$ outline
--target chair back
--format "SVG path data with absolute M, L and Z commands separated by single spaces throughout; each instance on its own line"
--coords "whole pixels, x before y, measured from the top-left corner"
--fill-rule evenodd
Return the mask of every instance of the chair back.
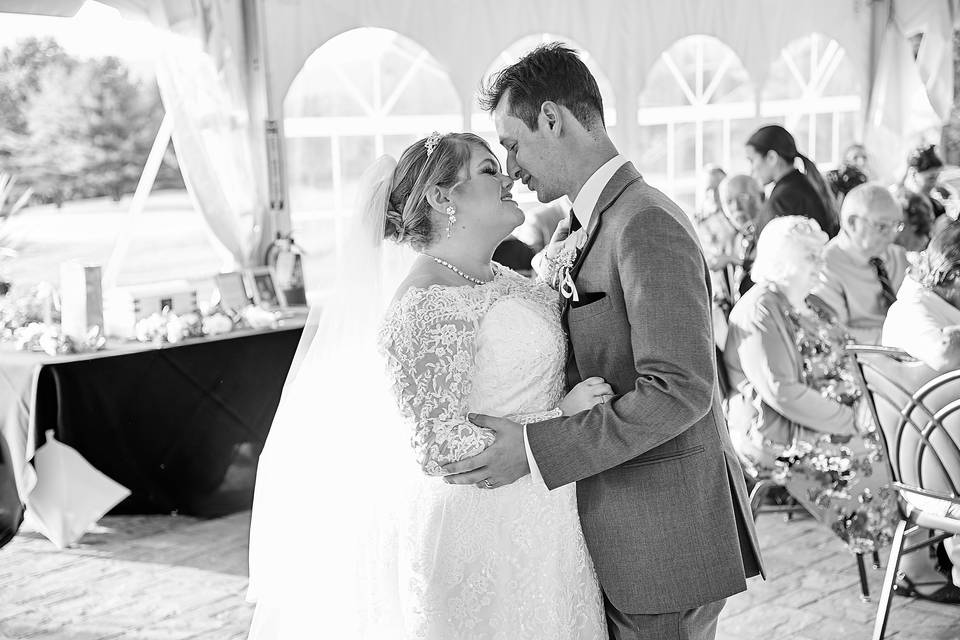
M 847 349 L 855 358 L 864 400 L 884 440 L 894 480 L 906 486 L 954 498 L 960 497 L 960 369 L 940 374 L 912 358 L 905 352 L 887 347 L 851 345 Z

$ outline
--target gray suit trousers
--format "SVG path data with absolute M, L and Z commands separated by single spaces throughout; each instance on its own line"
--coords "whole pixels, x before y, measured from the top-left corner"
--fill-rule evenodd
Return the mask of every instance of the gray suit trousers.
M 661 614 L 631 614 L 620 611 L 604 596 L 608 630 L 610 640 L 715 640 L 718 618 L 722 609 L 726 603 L 725 599 L 708 603 L 699 607 L 684 611 Z

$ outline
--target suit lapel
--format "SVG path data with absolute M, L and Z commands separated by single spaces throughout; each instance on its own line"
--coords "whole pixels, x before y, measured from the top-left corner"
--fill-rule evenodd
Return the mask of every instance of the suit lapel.
M 632 163 L 628 162 L 619 168 L 604 188 L 592 213 L 587 231 L 588 238 L 570 271 L 570 276 L 575 280 L 586 256 L 594 243 L 599 232 L 603 213 L 613 205 L 628 186 L 643 179 Z M 565 299 L 564 310 L 564 315 L 570 304 L 570 299 Z

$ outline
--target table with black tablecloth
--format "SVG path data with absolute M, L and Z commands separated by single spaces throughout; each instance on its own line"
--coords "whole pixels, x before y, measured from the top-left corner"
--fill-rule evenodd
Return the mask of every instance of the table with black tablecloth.
M 45 439 L 44 432 L 52 429 L 57 440 L 76 449 L 96 469 L 128 488 L 133 493 L 115 509 L 121 512 L 177 512 L 200 516 L 214 516 L 250 507 L 256 462 L 265 440 L 303 327 L 300 321 L 276 330 L 242 331 L 169 345 L 115 345 L 96 353 L 60 356 L 0 350 L 0 432 L 9 446 L 21 498 L 29 507 L 30 461 Z

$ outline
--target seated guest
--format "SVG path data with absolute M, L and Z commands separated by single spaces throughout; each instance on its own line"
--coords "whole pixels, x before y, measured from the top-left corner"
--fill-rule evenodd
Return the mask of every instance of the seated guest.
M 718 191 L 719 184 L 723 181 L 726 176 L 724 170 L 716 165 L 709 164 L 704 167 L 701 177 L 703 184 L 703 201 L 693 218 L 693 222 L 709 264 L 714 259 L 729 254 L 736 232 L 722 214 Z
M 925 250 L 930 240 L 934 219 L 933 212 L 928 199 L 918 194 L 902 190 L 896 194 L 904 214 L 904 228 L 895 238 L 894 243 L 902 247 L 910 254 L 915 254 Z
M 697 218 L 706 218 L 720 212 L 720 203 L 718 193 L 718 187 L 727 174 L 720 166 L 713 164 L 708 164 L 703 167 L 703 180 L 704 184 L 703 191 L 703 202 L 698 213 Z
M 911 268 L 898 293 L 896 302 L 891 306 L 883 327 L 882 344 L 902 349 L 935 371 L 943 372 L 960 368 L 960 222 L 954 221 L 934 237 L 916 265 Z M 911 577 L 906 586 L 898 585 L 898 593 L 941 602 L 960 604 L 960 542 L 952 536 L 942 542 L 939 552 L 942 573 L 946 574 L 950 581 L 942 586 L 932 579 L 937 576 L 930 563 L 925 561 L 922 554 L 908 554 L 902 563 L 902 570 Z M 923 583 L 930 582 L 940 588 L 923 588 Z M 944 570 L 946 565 L 952 565 L 952 572 Z
M 855 167 L 859 170 L 869 179 L 872 174 L 869 164 L 869 158 L 865 146 L 859 143 L 853 143 L 844 151 L 842 165 Z
M 922 196 L 928 203 L 933 213 L 934 221 L 933 234 L 935 234 L 950 221 L 944 202 L 949 198 L 948 192 L 938 186 L 938 180 L 943 167 L 943 162 L 936 152 L 934 144 L 914 149 L 908 156 L 907 169 L 902 182 L 902 187 L 908 191 Z
M 814 162 L 798 151 L 793 136 L 779 125 L 769 125 L 760 128 L 746 141 L 746 153 L 753 176 L 763 187 L 772 182 L 774 186 L 765 204 L 769 218 L 787 215 L 800 215 L 812 218 L 833 238 L 839 230 L 833 199 L 825 182 Z M 798 159 L 802 161 L 805 173 L 801 173 L 794 165 Z
M 825 177 L 835 201 L 837 210 L 839 210 L 846 195 L 854 188 L 869 181 L 866 176 L 857 166 L 844 164 L 837 169 L 829 170 Z
M 891 307 L 883 326 L 882 341 L 884 345 L 900 348 L 939 372 L 960 368 L 960 222 L 954 221 L 933 239 L 916 266 L 912 267 L 899 290 L 896 301 Z
M 872 437 L 857 430 L 853 405 L 859 392 L 844 350 L 845 334 L 840 326 L 824 322 L 811 313 L 804 302 L 818 275 L 822 252 L 828 239 L 813 219 L 797 216 L 786 216 L 771 220 L 760 234 L 752 274 L 756 284 L 737 303 L 732 311 L 724 358 L 730 383 L 736 390 L 729 400 L 728 421 L 732 441 L 747 470 L 776 477 L 807 510 L 838 533 L 856 552 L 872 551 L 883 537 L 891 534 L 896 508 L 891 492 L 881 490 L 888 481 L 879 443 Z M 849 469 L 872 463 L 874 474 L 850 475 Z M 817 470 L 818 459 L 838 468 Z
M 740 174 L 725 179 L 719 184 L 718 191 L 722 211 L 729 223 L 737 231 L 737 239 L 734 245 L 732 254 L 726 257 L 725 264 L 718 264 L 729 269 L 728 265 L 734 267 L 733 272 L 729 278 L 729 289 L 732 293 L 731 302 L 735 301 L 753 286 L 750 272 L 755 255 L 757 238 L 766 221 L 763 217 L 762 198 L 762 191 L 759 184 L 751 176 Z
M 842 227 L 840 234 L 829 243 L 824 253 L 824 265 L 821 282 L 814 290 L 812 304 L 825 304 L 835 315 L 837 321 L 846 326 L 857 342 L 877 345 L 887 310 L 896 298 L 896 291 L 902 283 L 909 263 L 903 248 L 893 244 L 893 239 L 903 228 L 902 209 L 887 189 L 876 183 L 867 183 L 852 190 L 845 199 L 841 213 Z
M 703 203 L 693 219 L 694 227 L 699 238 L 708 267 L 711 280 L 713 297 L 714 335 L 718 349 L 722 347 L 726 332 L 725 328 L 727 316 L 735 299 L 731 286 L 736 252 L 737 232 L 722 212 L 718 189 L 726 174 L 720 167 L 712 164 L 705 166 L 702 173 L 703 187 Z

